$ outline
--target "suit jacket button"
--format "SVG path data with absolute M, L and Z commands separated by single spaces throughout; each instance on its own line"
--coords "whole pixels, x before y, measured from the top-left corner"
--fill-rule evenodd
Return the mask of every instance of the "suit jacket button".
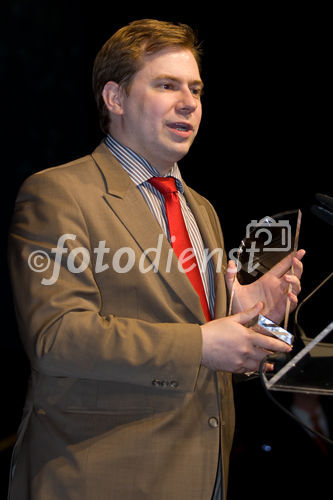
M 217 428 L 219 424 L 218 421 L 219 420 L 215 417 L 210 417 L 208 420 L 208 422 L 209 426 L 213 428 Z
M 177 388 L 179 384 L 178 383 L 177 381 L 173 380 L 171 381 L 170 382 L 170 386 L 173 388 Z
M 161 384 L 161 382 L 159 380 L 155 379 L 152 381 L 152 385 L 156 386 L 160 386 Z
M 162 380 L 160 383 L 161 387 L 165 387 L 169 386 L 169 382 L 165 380 Z

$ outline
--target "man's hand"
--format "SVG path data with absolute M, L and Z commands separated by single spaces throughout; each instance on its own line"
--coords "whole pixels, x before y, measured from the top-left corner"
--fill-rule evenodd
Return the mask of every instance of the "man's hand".
M 262 314 L 278 324 L 282 321 L 285 313 L 287 297 L 290 299 L 290 311 L 295 309 L 298 301 L 297 297 L 301 289 L 300 280 L 302 274 L 303 268 L 301 260 L 306 252 L 300 249 L 295 256 L 289 254 L 259 279 L 249 285 L 240 285 L 236 277 L 235 283 L 232 313 L 236 313 L 247 310 L 255 305 L 259 301 L 263 302 L 264 306 Z M 229 261 L 226 276 L 226 283 L 230 294 L 233 284 L 233 282 L 236 271 L 236 266 L 233 261 Z M 290 270 L 293 265 L 294 274 L 290 274 Z M 289 285 L 291 285 L 291 289 L 289 292 Z
M 273 352 L 290 352 L 291 347 L 285 343 L 279 340 L 256 332 L 244 326 L 253 318 L 261 312 L 263 305 L 260 302 L 250 309 L 231 316 L 213 320 L 201 326 L 203 342 L 202 351 L 202 364 L 208 368 L 214 370 L 220 370 L 235 373 L 244 373 L 258 370 L 262 359 Z

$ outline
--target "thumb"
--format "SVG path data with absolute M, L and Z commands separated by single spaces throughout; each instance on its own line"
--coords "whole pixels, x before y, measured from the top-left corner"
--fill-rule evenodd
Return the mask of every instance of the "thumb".
M 252 307 L 244 311 L 238 313 L 232 316 L 233 319 L 237 322 L 243 325 L 246 325 L 249 321 L 257 316 L 263 308 L 263 302 L 259 302 Z
M 229 259 L 225 277 L 226 284 L 229 292 L 230 293 L 235 279 L 236 281 L 237 279 L 237 267 L 234 261 Z

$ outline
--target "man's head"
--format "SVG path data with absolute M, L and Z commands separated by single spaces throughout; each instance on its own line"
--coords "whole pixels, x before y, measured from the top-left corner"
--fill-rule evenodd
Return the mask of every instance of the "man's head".
M 151 19 L 144 19 L 133 22 L 117 31 L 103 46 L 96 57 L 93 70 L 93 87 L 98 109 L 101 129 L 105 133 L 109 132 L 110 114 L 102 94 L 105 84 L 109 81 L 115 82 L 128 92 L 134 75 L 144 66 L 146 56 L 150 56 L 166 48 L 176 48 L 188 50 L 192 53 L 200 69 L 200 48 L 193 31 L 189 26 L 182 24 L 177 24 Z

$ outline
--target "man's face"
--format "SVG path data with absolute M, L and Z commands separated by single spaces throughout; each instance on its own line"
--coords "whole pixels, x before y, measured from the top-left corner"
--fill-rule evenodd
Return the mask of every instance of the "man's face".
M 191 51 L 184 49 L 164 49 L 153 55 L 145 58 L 145 63 L 142 69 L 135 74 L 127 94 L 123 89 L 120 94 L 121 112 L 114 121 L 112 116 L 111 132 L 121 143 L 129 147 L 142 156 L 158 169 L 161 174 L 165 174 L 172 166 L 176 162 L 186 155 L 198 131 L 202 112 L 200 99 L 203 86 L 196 61 Z

